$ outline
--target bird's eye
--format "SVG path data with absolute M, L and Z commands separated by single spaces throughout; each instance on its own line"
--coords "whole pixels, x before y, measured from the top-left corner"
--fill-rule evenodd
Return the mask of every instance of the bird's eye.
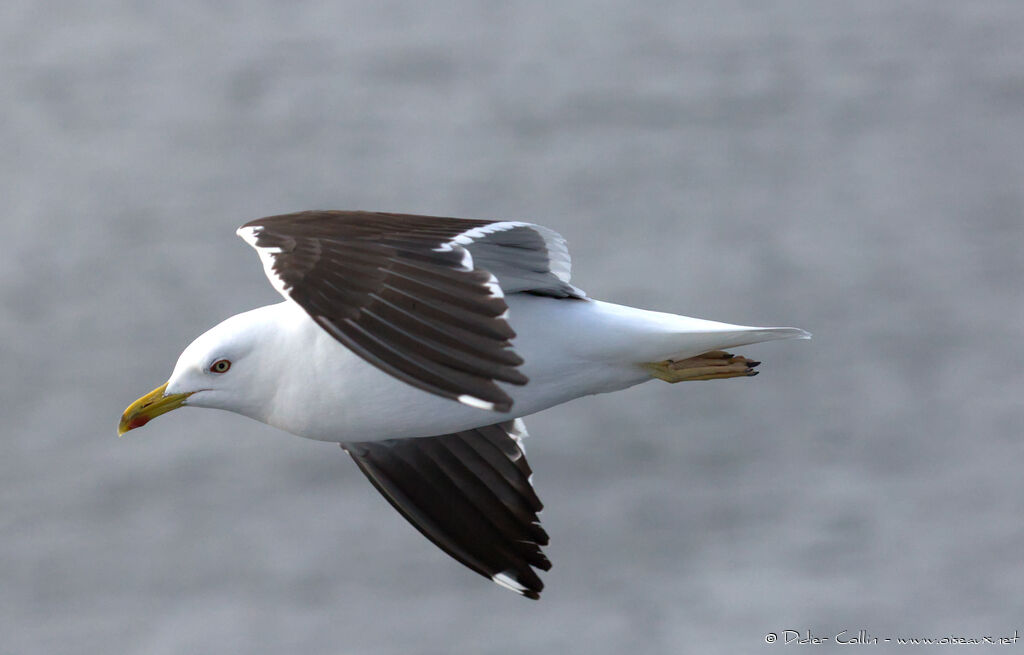
M 230 361 L 226 359 L 220 359 L 213 363 L 210 367 L 210 371 L 216 373 L 224 373 L 228 371 L 231 365 Z

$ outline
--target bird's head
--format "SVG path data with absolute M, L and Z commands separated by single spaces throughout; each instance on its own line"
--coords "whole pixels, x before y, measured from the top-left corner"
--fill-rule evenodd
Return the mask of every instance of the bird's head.
M 262 321 L 253 320 L 252 312 L 231 317 L 200 336 L 182 352 L 168 381 L 131 404 L 123 413 L 118 428 L 118 436 L 144 425 L 155 417 L 186 405 L 222 409 L 252 416 L 255 407 L 265 400 L 260 395 L 268 391 L 268 386 L 262 378 L 267 375 L 267 368 L 262 361 L 272 349 L 255 347 L 267 342 L 269 329 Z

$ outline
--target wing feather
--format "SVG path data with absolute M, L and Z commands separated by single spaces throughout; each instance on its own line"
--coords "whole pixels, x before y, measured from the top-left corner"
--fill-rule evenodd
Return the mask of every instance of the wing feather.
M 525 596 L 536 599 L 544 586 L 534 569 L 547 570 L 552 565 L 541 549 L 550 539 L 540 524 L 538 514 L 543 509 L 530 480 L 531 472 L 519 443 L 524 432 L 519 421 L 507 422 L 443 436 L 368 442 L 350 442 L 341 444 L 380 493 L 420 532 L 452 557 L 482 575 Z
M 516 368 L 523 363 L 511 346 L 515 334 L 507 320 L 505 294 L 523 292 L 578 299 L 586 296 L 569 282 L 569 256 L 563 239 L 550 229 L 526 223 L 364 212 L 312 211 L 257 219 L 241 227 L 238 233 L 258 251 L 271 284 L 286 298 L 300 305 L 323 329 L 370 363 L 401 380 L 426 391 L 475 406 L 510 412 L 513 398 L 498 384 L 525 385 L 529 380 Z

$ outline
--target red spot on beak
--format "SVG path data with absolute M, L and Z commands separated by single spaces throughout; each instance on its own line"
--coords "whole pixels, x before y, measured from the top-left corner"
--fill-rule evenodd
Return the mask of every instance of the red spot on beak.
M 141 416 L 137 416 L 129 423 L 128 427 L 130 430 L 138 428 L 143 426 L 151 420 L 147 417 Z

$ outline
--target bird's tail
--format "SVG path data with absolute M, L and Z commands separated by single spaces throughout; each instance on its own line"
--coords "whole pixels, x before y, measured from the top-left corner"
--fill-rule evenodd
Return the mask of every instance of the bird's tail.
M 656 357 L 657 360 L 682 360 L 715 351 L 774 340 L 791 339 L 810 339 L 812 334 L 802 329 L 790 327 L 758 327 L 733 325 L 680 316 L 676 318 L 685 319 L 689 324 L 685 329 L 670 335 L 664 335 L 660 338 L 666 343 L 658 349 L 663 354 Z
M 768 341 L 793 338 L 808 339 L 812 336 L 805 330 L 789 327 L 763 327 L 741 326 L 679 316 L 673 316 L 678 325 L 675 332 L 661 336 L 666 342 L 660 351 L 667 354 L 648 362 L 642 362 L 642 366 L 654 377 L 670 383 L 689 381 L 720 379 L 757 375 L 756 368 L 761 362 L 727 352 L 723 349 Z
M 728 348 L 781 339 L 808 339 L 812 336 L 807 331 L 792 327 L 761 327 L 737 325 L 647 310 L 596 301 L 593 310 L 600 314 L 600 321 L 613 329 L 604 331 L 602 347 L 609 359 L 627 360 L 646 367 L 664 362 L 678 362 L 707 354 L 720 365 L 723 361 L 735 368 L 746 361 L 728 361 L 736 358 L 722 351 Z M 708 362 L 698 360 L 693 368 L 700 368 Z

